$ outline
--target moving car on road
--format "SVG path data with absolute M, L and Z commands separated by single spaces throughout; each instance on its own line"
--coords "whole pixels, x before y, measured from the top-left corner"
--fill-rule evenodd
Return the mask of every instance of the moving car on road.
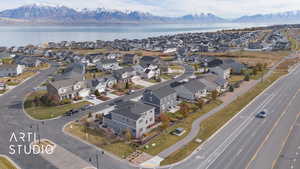
M 257 118 L 266 118 L 267 116 L 266 110 L 262 110 L 264 111 L 261 111 L 258 113 L 256 115 Z

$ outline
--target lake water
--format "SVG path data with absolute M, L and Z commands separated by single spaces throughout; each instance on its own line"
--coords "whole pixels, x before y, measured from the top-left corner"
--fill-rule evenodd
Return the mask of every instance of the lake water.
M 168 35 L 179 33 L 190 32 L 204 32 L 220 30 L 224 29 L 241 28 L 257 26 L 267 26 L 264 24 L 249 24 L 229 23 L 224 24 L 163 24 L 141 25 L 114 25 L 92 26 L 0 26 L 0 46 L 21 46 L 31 44 L 36 45 L 47 42 L 51 41 L 55 42 L 59 42 L 64 40 L 69 41 L 84 41 L 107 40 L 121 39 L 125 38 L 130 39 L 139 39 L 153 36 Z

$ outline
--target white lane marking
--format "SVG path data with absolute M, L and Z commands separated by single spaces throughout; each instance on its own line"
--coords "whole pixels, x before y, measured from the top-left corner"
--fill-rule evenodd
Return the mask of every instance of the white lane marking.
M 213 153 L 211 153 L 209 157 L 199 165 L 198 169 L 199 169 L 207 164 L 207 165 L 206 169 L 219 157 L 219 155 L 223 153 L 226 149 L 235 139 L 242 131 L 254 118 L 253 116 L 249 116 L 239 127 L 237 127 L 231 135 L 225 139 L 225 141 L 220 145 L 218 147 Z M 262 108 L 272 100 L 274 96 L 274 94 L 271 94 L 271 95 L 267 97 L 268 98 L 264 100 L 262 104 L 258 106 L 252 114 L 256 113 L 256 112 Z
M 206 168 L 204 169 L 208 169 L 213 163 L 227 148 L 239 135 L 254 118 L 253 116 L 256 112 L 257 114 L 257 110 L 260 110 L 266 107 L 267 104 L 274 98 L 275 94 L 276 93 L 272 93 L 264 100 L 262 104 L 258 106 L 254 112 L 250 114 L 248 118 L 235 130 L 234 131 L 222 144 L 218 146 L 218 148 L 212 153 L 211 153 L 209 157 L 199 165 L 198 169 L 207 164 L 208 164 Z M 278 90 L 277 91 L 276 95 L 279 95 L 283 90 L 284 89 L 288 88 L 284 86 L 280 86 Z M 230 140 L 231 136 L 234 136 L 233 139 Z M 227 141 L 229 141 L 230 142 L 226 144 Z M 221 152 L 218 152 L 219 151 Z

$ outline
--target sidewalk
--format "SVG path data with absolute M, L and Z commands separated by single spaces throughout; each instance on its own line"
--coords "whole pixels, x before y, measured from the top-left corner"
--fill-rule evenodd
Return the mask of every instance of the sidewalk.
M 56 147 L 53 154 L 49 155 L 50 154 L 41 154 L 42 157 L 51 163 L 55 166 L 60 169 L 70 169 L 70 168 L 74 169 L 93 168 L 94 168 L 91 164 L 83 160 L 79 157 L 68 151 L 56 144 Z
M 176 151 L 182 148 L 189 143 L 195 139 L 199 132 L 200 128 L 200 124 L 206 119 L 212 115 L 218 112 L 234 101 L 237 97 L 242 95 L 248 91 L 262 80 L 260 79 L 256 80 L 253 80 L 249 82 L 247 82 L 233 92 L 231 93 L 226 93 L 226 95 L 220 98 L 223 102 L 223 103 L 209 112 L 200 117 L 193 122 L 191 131 L 188 134 L 188 135 L 181 140 L 171 146 L 158 154 L 159 158 L 165 158 L 167 157 Z M 266 78 L 272 74 L 272 73 L 279 64 L 285 60 L 284 58 L 268 71 L 264 77 L 265 78 Z

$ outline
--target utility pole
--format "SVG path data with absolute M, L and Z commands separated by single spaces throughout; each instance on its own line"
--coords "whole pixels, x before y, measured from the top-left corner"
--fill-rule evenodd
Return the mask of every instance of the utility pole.
M 39 145 L 40 143 L 40 137 L 39 128 L 39 124 L 37 124 L 37 130 Z
M 99 157 L 97 153 L 96 156 L 97 169 L 99 169 Z

